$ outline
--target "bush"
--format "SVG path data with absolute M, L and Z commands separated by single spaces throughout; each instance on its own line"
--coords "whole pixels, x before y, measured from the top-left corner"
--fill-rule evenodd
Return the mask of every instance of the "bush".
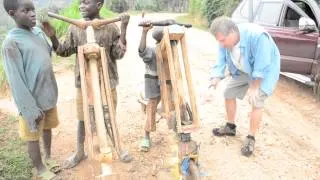
M 156 0 L 138 0 L 136 1 L 135 10 L 140 11 L 142 10 L 155 11 L 155 12 L 160 11 L 160 6 L 158 1 Z
M 73 2 L 66 8 L 61 10 L 59 14 L 67 17 L 75 19 L 79 19 L 81 18 L 79 8 L 79 0 L 73 0 Z M 57 36 L 60 37 L 66 33 L 70 25 L 69 23 L 64 22 L 60 20 L 56 20 L 56 19 L 51 22 L 56 30 Z M 114 17 L 116 15 L 108 9 L 104 7 L 100 10 L 100 15 L 105 18 L 107 18 Z
M 129 8 L 128 4 L 127 4 L 126 0 L 112 0 L 111 2 L 110 9 L 115 12 L 120 13 L 127 11 Z
M 194 15 L 196 15 L 200 13 L 199 10 L 200 8 L 201 10 L 201 5 L 203 1 L 204 0 L 190 0 L 189 9 L 189 14 Z
M 221 0 L 204 0 L 201 5 L 202 13 L 207 20 L 209 25 L 210 25 L 213 19 L 220 16 L 225 15 L 230 16 L 235 8 L 240 2 L 240 0 L 227 0 L 229 1 Z

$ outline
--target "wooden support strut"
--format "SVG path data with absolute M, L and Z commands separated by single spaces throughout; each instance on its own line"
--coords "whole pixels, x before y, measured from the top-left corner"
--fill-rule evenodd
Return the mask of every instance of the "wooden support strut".
M 121 155 L 122 150 L 120 142 L 119 132 L 116 123 L 116 109 L 115 104 L 113 104 L 111 89 L 110 84 L 109 74 L 109 70 L 107 66 L 108 63 L 106 57 L 105 50 L 104 48 L 100 48 L 101 56 L 101 61 L 103 72 L 103 78 L 106 92 L 107 102 L 107 103 L 109 107 L 110 121 L 112 126 L 113 136 L 115 144 L 115 148 L 119 156 Z
M 193 86 L 191 74 L 190 65 L 188 55 L 188 51 L 186 43 L 185 37 L 184 35 L 181 39 L 181 47 L 183 59 L 185 72 L 186 77 L 187 81 L 188 90 L 190 98 L 191 107 L 193 119 L 193 128 L 198 129 L 200 124 L 199 122 L 198 109 L 196 103 L 196 99 L 195 92 Z M 185 131 L 187 131 L 188 130 L 187 125 L 184 130 Z
M 166 48 L 166 50 L 169 66 L 172 85 L 173 88 L 172 88 L 174 99 L 174 103 L 176 118 L 177 124 L 181 124 L 181 118 L 180 105 L 179 98 L 176 98 L 179 96 L 177 86 L 177 81 L 174 66 L 172 51 L 170 43 L 169 34 L 168 28 L 165 28 L 164 31 L 163 42 Z M 182 132 L 181 126 L 179 126 L 178 125 L 177 130 L 179 133 Z
M 86 139 L 88 147 L 88 156 L 89 160 L 94 159 L 95 156 L 97 155 L 95 151 L 94 150 L 94 136 L 95 136 L 93 131 L 92 133 L 92 124 L 90 123 L 89 108 L 88 110 L 89 105 L 88 98 L 88 88 L 86 78 L 87 71 L 86 70 L 87 64 L 85 59 L 83 49 L 85 48 L 82 46 L 81 45 L 78 49 L 78 57 L 81 81 L 81 85 L 83 104 L 84 119 L 86 135 Z
M 159 75 L 161 90 L 161 97 L 162 103 L 164 107 L 164 111 L 165 113 L 164 117 L 167 119 L 169 119 L 170 115 L 169 102 L 168 92 L 168 88 L 167 86 L 165 74 L 164 67 L 164 62 L 162 57 L 161 48 L 160 44 L 156 46 L 157 64 L 157 71 Z

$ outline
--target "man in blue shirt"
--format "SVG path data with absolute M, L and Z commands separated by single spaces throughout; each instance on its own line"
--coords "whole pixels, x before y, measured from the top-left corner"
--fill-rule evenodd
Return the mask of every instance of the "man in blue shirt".
M 280 56 L 278 48 L 271 37 L 264 28 L 258 25 L 249 23 L 240 24 L 236 25 L 229 17 L 218 17 L 212 23 L 210 29 L 211 34 L 212 34 L 220 44 L 218 62 L 213 66 L 211 74 L 211 83 L 210 87 L 216 87 L 221 79 L 225 78 L 225 70 L 227 66 L 232 78 L 227 79 L 226 88 L 224 92 L 225 102 L 225 106 L 227 114 L 227 124 L 221 127 L 212 129 L 215 136 L 236 136 L 236 130 L 235 120 L 236 112 L 236 98 L 241 99 L 247 94 L 249 102 L 252 107 L 252 111 L 250 117 L 250 128 L 248 136 L 247 136 L 241 149 L 242 154 L 246 156 L 251 156 L 254 150 L 255 138 L 255 134 L 259 127 L 262 116 L 265 99 L 272 94 L 273 91 L 279 78 L 280 68 Z

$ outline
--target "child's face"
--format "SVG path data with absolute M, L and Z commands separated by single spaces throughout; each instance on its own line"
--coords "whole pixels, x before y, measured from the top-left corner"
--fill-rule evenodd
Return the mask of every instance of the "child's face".
M 20 27 L 26 29 L 30 29 L 36 25 L 36 17 L 35 8 L 33 2 L 30 0 L 19 0 L 18 2 L 18 6 L 17 10 L 8 11 L 10 12 L 8 13 L 12 16 L 16 23 L 18 27 Z
M 97 1 L 98 0 L 81 0 L 80 3 L 79 9 L 80 9 L 81 16 L 84 18 L 94 19 L 95 18 L 99 15 L 100 8 L 101 8 L 103 4 L 102 3 Z

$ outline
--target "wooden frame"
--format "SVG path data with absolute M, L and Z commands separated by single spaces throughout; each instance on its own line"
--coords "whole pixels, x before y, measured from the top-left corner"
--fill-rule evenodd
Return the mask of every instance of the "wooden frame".
M 161 100 L 164 107 L 164 113 L 166 118 L 170 120 L 170 111 L 174 110 L 177 123 L 177 133 L 189 133 L 194 131 L 199 128 L 199 123 L 198 110 L 197 108 L 195 94 L 192 81 L 189 61 L 187 52 L 188 51 L 185 39 L 185 34 L 184 29 L 180 29 L 168 27 L 165 27 L 163 33 L 163 38 L 161 42 L 156 46 L 157 62 L 158 72 L 160 80 L 161 94 Z M 179 57 L 178 44 L 181 43 L 182 59 L 184 67 L 187 85 L 187 90 L 188 90 L 192 113 L 192 118 L 193 120 L 191 125 L 181 125 L 181 115 L 186 109 L 186 102 L 183 85 L 182 71 L 181 70 Z M 171 81 L 171 84 L 167 84 L 168 80 Z

